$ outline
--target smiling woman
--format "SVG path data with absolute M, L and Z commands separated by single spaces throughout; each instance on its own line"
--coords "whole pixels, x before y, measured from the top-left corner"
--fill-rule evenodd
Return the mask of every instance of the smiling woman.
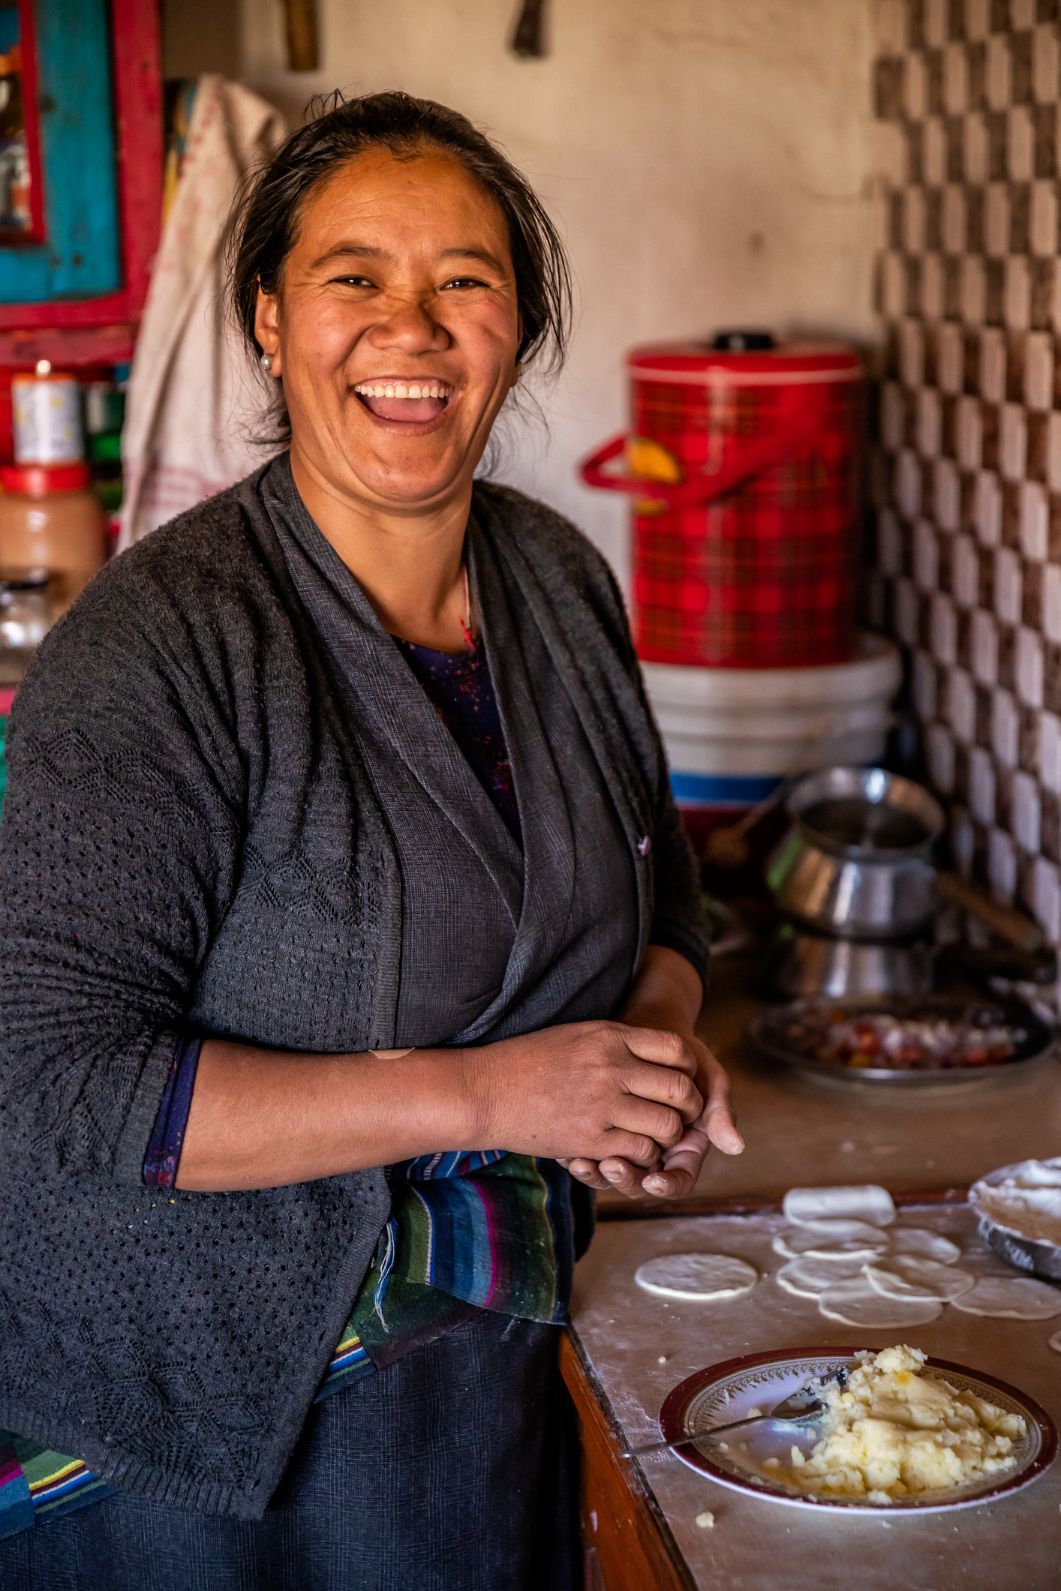
M 523 177 L 463 116 L 431 102 L 388 93 L 334 104 L 286 143 L 246 196 L 232 231 L 232 301 L 287 444 L 273 461 L 112 561 L 42 647 L 15 704 L 0 855 L 0 1262 L 7 1322 L 0 1351 L 0 1583 L 110 1591 L 231 1591 L 232 1586 L 392 1591 L 562 1591 L 579 1583 L 570 1431 L 555 1359 L 575 1262 L 591 1228 L 590 1188 L 665 1198 L 691 1189 L 709 1146 L 740 1152 L 719 1064 L 694 1034 L 705 954 L 697 885 L 613 576 L 588 541 L 555 513 L 474 473 L 522 362 L 563 356 L 569 292 L 562 244 Z
M 520 318 L 517 361 L 559 367 L 566 353 L 570 316 L 570 275 L 564 248 L 554 226 L 528 183 L 502 152 L 460 114 L 437 103 L 391 92 L 345 103 L 339 94 L 321 104 L 322 115 L 293 135 L 258 182 L 251 183 L 233 219 L 231 290 L 236 319 L 261 353 L 255 327 L 258 287 L 274 292 L 303 218 L 305 198 L 360 154 L 388 154 L 403 161 L 444 154 L 477 184 L 480 201 L 487 200 L 504 222 L 504 247 L 498 255 L 463 252 L 468 240 L 460 239 L 448 264 L 474 279 L 482 273 L 466 267 L 474 263 L 502 276 L 506 266 L 513 273 Z
M 292 469 L 301 494 L 316 518 L 325 499 L 357 500 L 366 512 L 406 507 L 443 516 L 465 499 L 494 421 L 515 381 L 521 336 L 518 294 L 505 217 L 498 204 L 452 155 L 427 150 L 400 158 L 383 148 L 354 156 L 303 200 L 292 246 L 270 290 L 259 279 L 254 328 L 257 342 L 271 361 L 270 375 L 281 382 L 290 422 Z

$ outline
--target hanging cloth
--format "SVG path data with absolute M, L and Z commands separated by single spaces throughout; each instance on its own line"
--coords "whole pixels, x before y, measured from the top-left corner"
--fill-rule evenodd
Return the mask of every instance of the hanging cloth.
M 263 448 L 254 441 L 264 429 L 268 395 L 225 308 L 224 234 L 232 203 L 247 172 L 275 150 L 286 130 L 276 109 L 246 89 L 213 73 L 199 79 L 180 175 L 165 225 L 134 353 L 122 443 L 125 486 L 119 545 L 122 550 L 181 512 L 243 478 L 263 462 Z

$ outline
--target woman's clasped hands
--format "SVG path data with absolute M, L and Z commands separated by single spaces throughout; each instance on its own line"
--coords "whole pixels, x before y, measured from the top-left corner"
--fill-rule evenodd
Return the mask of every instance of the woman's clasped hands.
M 480 1061 L 488 1055 L 491 1063 L 477 1070 L 478 1096 L 485 1118 L 480 1124 L 484 1140 L 517 1152 L 555 1158 L 588 1187 L 612 1188 L 631 1197 L 681 1197 L 692 1190 L 711 1144 L 727 1154 L 739 1154 L 744 1146 L 730 1110 L 728 1078 L 715 1056 L 694 1034 L 611 1021 L 592 1021 L 557 1026 L 490 1045 L 475 1053 Z

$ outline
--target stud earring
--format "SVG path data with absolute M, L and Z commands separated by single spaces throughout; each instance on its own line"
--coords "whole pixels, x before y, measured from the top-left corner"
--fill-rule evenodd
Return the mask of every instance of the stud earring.
M 268 375 L 271 371 L 273 363 L 273 358 L 270 354 L 263 352 L 260 357 L 260 365 L 263 371 Z

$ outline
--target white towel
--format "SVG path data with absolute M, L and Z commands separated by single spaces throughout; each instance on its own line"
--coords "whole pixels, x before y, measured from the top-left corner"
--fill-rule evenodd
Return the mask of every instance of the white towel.
M 223 239 L 230 207 L 245 174 L 274 150 L 285 134 L 284 120 L 272 106 L 241 86 L 211 73 L 199 80 L 180 178 L 163 232 L 134 353 L 122 445 L 125 490 L 118 547 L 125 548 L 177 514 L 244 477 L 269 455 L 252 440 L 261 433 L 269 395 L 225 309 Z

